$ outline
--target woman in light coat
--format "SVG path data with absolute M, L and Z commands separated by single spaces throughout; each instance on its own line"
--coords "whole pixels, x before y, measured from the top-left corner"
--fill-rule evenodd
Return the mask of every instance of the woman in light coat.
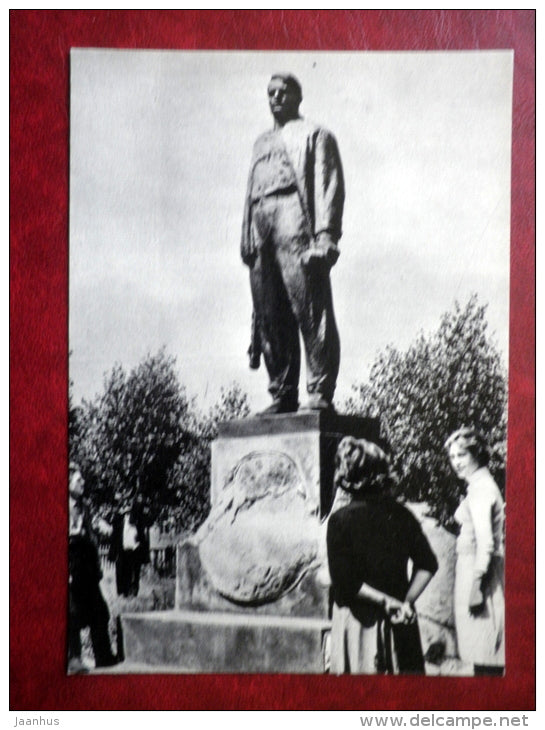
M 461 525 L 456 547 L 457 556 L 455 586 L 455 617 L 459 658 L 474 665 L 474 675 L 502 675 L 505 663 L 504 624 L 504 503 L 498 487 L 488 469 L 489 455 L 485 439 L 472 428 L 461 428 L 452 434 L 444 444 L 456 476 L 467 483 L 467 493 L 455 513 L 455 520 Z

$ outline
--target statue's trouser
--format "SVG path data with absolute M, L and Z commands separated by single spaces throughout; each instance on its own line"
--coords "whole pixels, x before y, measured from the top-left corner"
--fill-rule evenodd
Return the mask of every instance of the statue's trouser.
M 259 326 L 262 350 L 270 380 L 269 391 L 275 400 L 297 401 L 300 366 L 299 330 L 301 331 L 305 347 L 307 367 L 307 390 L 309 394 L 323 396 L 328 402 L 332 400 L 339 368 L 340 356 L 339 338 L 334 315 L 328 267 L 320 265 L 304 268 L 300 259 L 301 255 L 309 246 L 308 228 L 297 192 L 269 195 L 255 203 L 252 209 L 252 233 L 257 253 L 255 261 L 249 272 L 254 306 Z

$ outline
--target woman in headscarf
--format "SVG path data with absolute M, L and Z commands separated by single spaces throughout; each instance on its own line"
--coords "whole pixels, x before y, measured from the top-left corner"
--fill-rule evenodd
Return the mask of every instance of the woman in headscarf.
M 333 605 L 331 643 L 331 672 L 335 674 L 348 673 L 375 674 L 424 673 L 425 669 L 419 631 L 414 604 L 437 570 L 437 561 L 416 517 L 389 494 L 390 479 L 388 459 L 378 445 L 346 436 L 341 442 L 337 450 L 335 480 L 336 486 L 351 495 L 350 502 L 330 515 L 327 531 L 328 558 L 332 585 Z

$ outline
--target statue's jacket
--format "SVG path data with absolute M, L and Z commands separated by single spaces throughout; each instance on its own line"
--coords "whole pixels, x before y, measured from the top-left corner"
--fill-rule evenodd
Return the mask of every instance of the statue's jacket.
M 257 161 L 267 154 L 272 136 L 279 135 L 294 172 L 300 200 L 309 226 L 309 233 L 311 240 L 323 232 L 328 232 L 334 241 L 338 241 L 342 233 L 342 219 L 344 200 L 344 181 L 341 161 L 336 139 L 328 130 L 302 118 L 287 122 L 281 129 L 268 131 L 258 137 L 254 145 L 246 196 L 242 229 L 241 252 L 243 260 L 247 260 L 252 252 L 251 230 L 253 173 Z

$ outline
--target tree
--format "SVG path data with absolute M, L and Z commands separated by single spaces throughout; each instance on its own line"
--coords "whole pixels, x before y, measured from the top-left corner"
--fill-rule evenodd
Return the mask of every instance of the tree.
M 464 307 L 455 302 L 454 310 L 442 315 L 438 331 L 427 336 L 422 333 L 404 353 L 391 346 L 378 356 L 371 369 L 368 382 L 354 387 L 354 395 L 346 405 L 348 412 L 380 418 L 385 437 L 391 447 L 394 472 L 397 476 L 397 492 L 408 499 L 428 501 L 433 515 L 445 526 L 449 526 L 463 487 L 452 475 L 444 448 L 445 438 L 462 425 L 476 427 L 488 437 L 492 452 L 491 469 L 503 489 L 506 452 L 507 403 L 507 374 L 497 347 L 487 332 L 486 307 L 478 303 L 477 296 L 473 295 Z
M 250 409 L 247 394 L 243 392 L 238 383 L 232 383 L 228 388 L 221 387 L 219 401 L 210 409 L 207 420 L 210 431 L 210 438 L 215 438 L 217 435 L 217 427 L 220 422 L 239 418 L 243 418 L 249 415 Z
M 116 365 L 104 380 L 104 391 L 89 403 L 84 402 L 80 412 L 73 409 L 74 437 L 71 444 L 71 456 L 77 460 L 87 482 L 92 504 L 114 503 L 116 493 L 119 497 L 140 494 L 154 513 L 159 512 L 163 503 L 168 501 L 168 475 L 184 446 L 192 438 L 187 427 L 189 420 L 189 403 L 175 372 L 175 361 L 161 350 L 155 355 L 149 355 L 127 375 L 122 365 Z
M 217 425 L 220 421 L 245 416 L 250 412 L 247 397 L 236 383 L 221 390 L 220 400 L 205 415 L 197 410 L 194 401 L 188 399 L 175 371 L 175 359 L 160 351 L 155 355 L 149 355 L 128 374 L 121 365 L 117 365 L 105 376 L 103 392 L 90 402 L 83 401 L 81 406 L 74 406 L 71 383 L 69 389 L 69 444 L 70 458 L 79 464 L 86 482 L 92 508 L 96 511 L 108 511 L 122 498 L 140 495 L 152 519 L 161 522 L 168 519 L 186 532 L 199 526 L 208 514 L 210 503 L 210 443 L 217 434 Z
M 169 506 L 168 513 L 175 521 L 179 528 L 185 531 L 192 531 L 198 528 L 208 514 L 210 507 L 211 454 L 210 449 L 211 442 L 217 435 L 218 424 L 223 421 L 247 416 L 250 410 L 247 397 L 238 384 L 234 383 L 227 388 L 221 388 L 219 401 L 205 414 L 195 414 L 192 429 L 194 437 L 181 452 L 170 476 L 170 493 L 175 496 L 174 502 Z

